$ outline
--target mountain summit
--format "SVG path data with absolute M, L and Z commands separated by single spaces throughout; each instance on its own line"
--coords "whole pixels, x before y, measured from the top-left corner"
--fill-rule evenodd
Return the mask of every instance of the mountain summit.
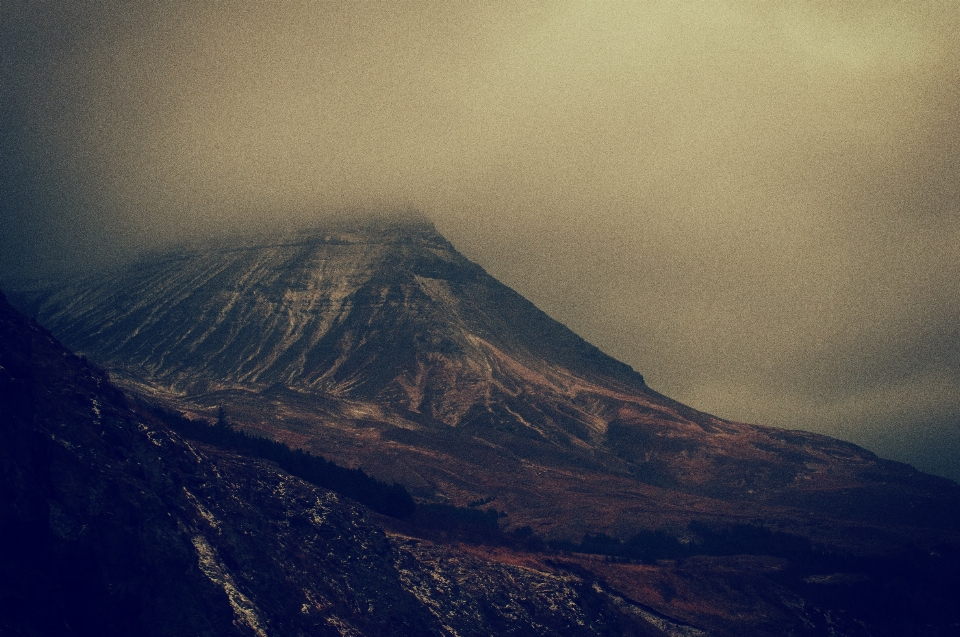
M 328 228 L 253 241 L 234 241 L 171 252 L 99 283 L 87 282 L 83 291 L 73 287 L 49 298 L 39 310 L 68 343 L 136 376 L 182 391 L 193 391 L 204 384 L 257 388 L 274 385 L 337 396 L 379 399 L 456 426 L 465 416 L 430 389 L 435 385 L 482 387 L 486 395 L 497 374 L 493 371 L 509 358 L 543 376 L 534 382 L 562 386 L 575 376 L 643 392 L 643 376 L 590 345 L 462 256 L 426 220 L 382 221 L 364 223 L 340 223 Z M 554 371 L 561 367 L 566 371 L 561 379 Z
M 70 347 L 107 367 L 122 386 L 190 414 L 211 417 L 219 407 L 242 428 L 310 450 L 406 486 L 419 499 L 461 505 L 485 501 L 506 515 L 507 526 L 527 526 L 546 537 L 573 539 L 598 531 L 625 538 L 640 529 L 681 529 L 692 520 L 717 525 L 760 522 L 773 528 L 815 529 L 825 543 L 862 545 L 862 534 L 850 530 L 880 523 L 935 535 L 960 524 L 960 509 L 943 508 L 944 499 L 960 502 L 960 487 L 844 442 L 819 435 L 729 422 L 691 409 L 650 390 L 638 372 L 601 352 L 461 255 L 422 217 L 335 221 L 314 229 L 254 238 L 225 240 L 161 253 L 121 271 L 53 289 L 23 291 L 11 296 Z

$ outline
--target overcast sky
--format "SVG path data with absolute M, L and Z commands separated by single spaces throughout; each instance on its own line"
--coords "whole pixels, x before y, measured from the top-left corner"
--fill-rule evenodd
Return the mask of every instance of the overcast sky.
M 1 2 L 2 106 L 0 277 L 93 267 L 163 242 L 228 230 L 267 227 L 341 208 L 412 206 L 423 210 L 461 251 L 592 342 L 638 369 L 655 389 L 705 411 L 733 419 L 827 433 L 960 480 L 960 5 L 955 0 L 912 2 L 755 1 L 403 2 L 30 2 Z

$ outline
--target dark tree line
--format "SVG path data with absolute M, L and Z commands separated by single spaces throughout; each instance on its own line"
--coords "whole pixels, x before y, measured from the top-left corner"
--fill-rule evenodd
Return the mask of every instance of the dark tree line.
M 400 519 L 408 518 L 415 512 L 416 506 L 408 491 L 398 483 L 389 485 L 369 476 L 361 468 L 351 469 L 345 468 L 323 458 L 266 438 L 252 436 L 229 425 L 222 408 L 218 410 L 217 424 L 212 425 L 202 420 L 189 420 L 181 415 L 156 407 L 152 412 L 179 433 L 197 441 L 275 462 L 280 468 L 294 476 L 352 499 L 379 513 Z

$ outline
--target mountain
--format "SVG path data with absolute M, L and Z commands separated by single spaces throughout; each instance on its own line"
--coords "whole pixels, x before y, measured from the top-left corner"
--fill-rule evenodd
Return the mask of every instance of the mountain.
M 108 369 L 113 381 L 140 404 L 174 409 L 189 418 L 226 419 L 241 430 L 306 450 L 406 487 L 426 512 L 432 506 L 495 520 L 502 535 L 477 547 L 418 522 L 375 518 L 391 547 L 430 546 L 416 555 L 420 583 L 457 580 L 461 597 L 484 607 L 476 591 L 499 591 L 516 577 L 502 568 L 532 569 L 530 577 L 571 577 L 599 595 L 597 609 L 641 618 L 639 631 L 659 630 L 668 634 L 947 634 L 960 613 L 952 597 L 960 538 L 960 486 L 823 435 L 729 422 L 682 405 L 650 389 L 640 374 L 599 351 L 459 254 L 424 218 L 339 220 L 301 232 L 228 239 L 161 252 L 117 271 L 63 284 L 17 287 L 10 298 L 71 348 Z M 277 505 L 253 501 L 241 490 L 211 493 L 204 507 L 227 501 L 259 511 L 261 555 L 285 555 L 291 545 L 273 537 Z M 244 472 L 267 465 L 212 448 L 202 451 Z M 627 635 L 622 619 L 597 620 L 595 630 Z M 467 562 L 486 573 L 469 588 L 464 577 Z M 238 558 L 232 578 L 242 577 L 249 565 Z M 359 543 L 340 554 L 365 554 Z M 167 431 L 160 422 L 147 430 Z
M 230 240 L 167 252 L 115 273 L 55 289 L 13 295 L 17 302 L 68 345 L 108 368 L 121 385 L 154 396 L 189 413 L 211 416 L 220 405 L 241 426 L 403 484 L 419 497 L 462 505 L 484 499 L 508 514 L 514 526 L 529 525 L 544 536 L 572 539 L 592 531 L 624 536 L 639 528 L 680 527 L 694 517 L 718 524 L 801 519 L 831 542 L 850 538 L 850 525 L 878 524 L 955 529 L 960 527 L 960 507 L 943 508 L 943 498 L 960 503 L 960 486 L 825 436 L 729 422 L 695 411 L 650 390 L 639 373 L 599 351 L 459 254 L 424 218 L 351 220 L 286 235 Z

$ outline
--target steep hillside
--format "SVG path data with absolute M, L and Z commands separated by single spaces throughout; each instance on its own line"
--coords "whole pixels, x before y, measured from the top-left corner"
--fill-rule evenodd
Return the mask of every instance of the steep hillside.
M 271 464 L 190 442 L 138 410 L 95 368 L 62 348 L 47 332 L 14 311 L 0 295 L 0 635 L 373 635 L 663 635 L 643 617 L 643 608 L 595 590 L 579 575 L 550 568 L 521 568 L 410 538 L 390 538 L 366 520 L 360 507 L 291 476 Z

